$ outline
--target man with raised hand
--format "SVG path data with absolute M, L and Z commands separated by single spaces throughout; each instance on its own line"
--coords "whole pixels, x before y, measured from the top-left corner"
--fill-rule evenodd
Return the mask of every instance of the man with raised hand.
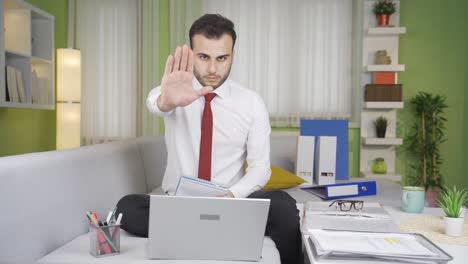
M 268 111 L 261 97 L 253 91 L 243 87 L 228 78 L 234 58 L 234 47 L 237 36 L 232 21 L 220 15 L 208 14 L 201 17 L 193 23 L 189 33 L 191 49 L 187 46 L 177 47 L 174 54 L 168 56 L 161 84 L 150 92 L 147 99 L 147 107 L 150 112 L 164 117 L 165 127 L 165 139 L 168 155 L 167 165 L 162 185 L 163 192 L 170 195 L 174 194 L 180 176 L 197 177 L 224 186 L 229 190 L 225 197 L 270 199 L 270 207 L 265 235 L 270 236 L 279 250 L 282 263 L 300 263 L 302 259 L 301 237 L 299 227 L 299 218 L 295 200 L 286 192 L 261 190 L 270 178 L 270 128 Z M 149 195 L 127 195 L 118 202 L 118 209 L 126 216 L 122 222 L 122 228 L 131 233 L 142 236 L 148 235 Z M 249 166 L 244 169 L 246 160 Z

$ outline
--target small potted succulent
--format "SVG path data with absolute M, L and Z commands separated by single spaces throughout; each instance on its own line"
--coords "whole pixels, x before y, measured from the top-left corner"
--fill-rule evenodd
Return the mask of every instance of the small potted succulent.
M 462 236 L 464 227 L 464 203 L 467 202 L 468 192 L 464 189 L 457 189 L 455 185 L 451 188 L 444 189 L 441 193 L 438 201 L 438 205 L 442 208 L 446 216 L 444 218 L 445 234 L 451 236 Z
M 396 5 L 390 0 L 380 0 L 375 3 L 373 7 L 373 11 L 377 18 L 378 26 L 389 26 L 389 22 L 390 18 L 391 15 L 396 12 Z
M 385 138 L 386 131 L 388 124 L 388 119 L 383 116 L 379 116 L 378 118 L 373 121 L 373 123 L 376 129 L 376 133 L 378 138 Z

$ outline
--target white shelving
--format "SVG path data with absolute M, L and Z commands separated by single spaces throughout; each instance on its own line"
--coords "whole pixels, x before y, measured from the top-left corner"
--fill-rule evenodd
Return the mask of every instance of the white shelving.
M 403 139 L 399 138 L 368 138 L 364 137 L 362 138 L 363 144 L 368 145 L 385 146 L 389 146 L 400 145 L 403 143 Z
M 360 123 L 361 144 L 360 145 L 360 165 L 361 177 L 368 179 L 380 179 L 384 178 L 395 181 L 401 181 L 401 176 L 395 173 L 395 164 L 396 158 L 395 147 L 402 144 L 403 140 L 396 135 L 397 113 L 397 109 L 403 109 L 405 103 L 392 101 L 386 102 L 369 102 L 363 101 L 362 104 Z M 390 16 L 390 27 L 378 27 L 376 19 L 372 11 L 375 0 L 364 0 L 362 6 L 362 11 L 364 15 L 362 27 L 362 71 L 360 77 L 360 84 L 362 88 L 362 94 L 364 94 L 366 85 L 373 83 L 375 73 L 380 72 L 400 72 L 405 71 L 405 65 L 399 64 L 399 36 L 406 33 L 406 28 L 399 25 L 400 0 L 396 0 L 392 1 L 396 4 L 396 12 Z M 380 116 L 384 117 L 388 120 L 388 124 L 385 138 L 377 138 L 377 134 L 373 122 Z M 386 165 L 387 174 L 372 174 L 372 166 L 377 158 L 383 158 Z M 389 65 L 375 65 L 376 52 L 380 50 L 386 50 L 391 62 Z M 395 81 L 398 81 L 398 74 L 395 74 Z
M 0 34 L 0 65 L 3 69 L 0 74 L 0 107 L 15 108 L 44 109 L 52 110 L 55 109 L 55 90 L 54 51 L 54 17 L 47 13 L 29 4 L 22 0 L 0 0 L 0 14 L 2 17 L 0 20 L 4 29 Z M 22 101 L 17 102 L 7 96 L 8 92 L 6 82 L 5 70 L 6 66 L 14 68 L 18 75 L 22 77 L 23 89 L 25 97 Z
M 395 109 L 403 109 L 404 105 L 404 103 L 402 102 L 364 102 L 364 107 L 367 109 L 390 109 L 388 110 Z
M 396 65 L 392 64 L 390 65 L 368 65 L 367 67 L 367 71 L 370 72 L 398 72 L 405 71 L 405 65 Z
M 405 34 L 406 32 L 406 28 L 404 27 L 371 27 L 370 29 L 369 27 L 367 33 L 370 35 L 392 35 Z
M 25 52 L 12 50 L 6 49 L 5 48 L 5 53 L 12 55 L 15 55 L 25 57 L 30 57 L 30 54 L 26 54 Z

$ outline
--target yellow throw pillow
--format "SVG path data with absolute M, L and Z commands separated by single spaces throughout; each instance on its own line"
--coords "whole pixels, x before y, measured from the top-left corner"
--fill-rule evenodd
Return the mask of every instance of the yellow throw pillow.
M 290 188 L 296 186 L 305 182 L 305 180 L 288 171 L 276 166 L 271 166 L 272 173 L 270 178 L 266 185 L 262 189 L 268 190 L 279 189 Z

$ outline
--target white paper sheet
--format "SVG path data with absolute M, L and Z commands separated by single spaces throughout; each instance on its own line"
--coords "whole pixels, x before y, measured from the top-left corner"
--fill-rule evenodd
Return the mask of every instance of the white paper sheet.
M 179 181 L 175 194 L 177 196 L 189 196 L 210 197 L 214 197 L 221 196 L 225 195 L 229 190 L 224 187 L 211 182 L 207 181 L 201 179 L 182 176 Z

